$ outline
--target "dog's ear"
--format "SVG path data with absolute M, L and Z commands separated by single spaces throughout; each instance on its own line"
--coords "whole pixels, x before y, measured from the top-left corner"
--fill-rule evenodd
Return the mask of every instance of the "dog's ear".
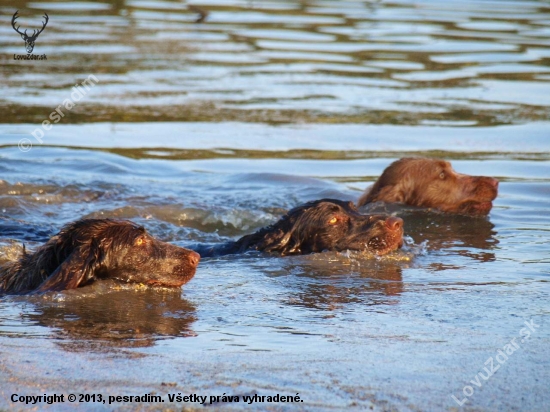
M 249 235 L 245 235 L 236 242 L 236 250 L 243 252 L 249 249 L 253 249 L 264 252 L 279 252 L 284 253 L 285 248 L 287 247 L 291 237 L 291 233 L 285 231 L 278 227 L 278 221 L 277 223 L 266 228 L 261 229 L 257 232 Z
M 370 201 L 382 201 L 388 203 L 401 203 L 405 202 L 406 198 L 404 191 L 397 185 L 393 186 L 385 186 L 380 189 L 373 197 L 374 199 Z
M 408 197 L 411 197 L 406 193 L 412 192 L 414 188 L 412 184 L 406 184 L 406 181 L 395 184 L 385 184 L 379 180 L 372 186 L 368 188 L 358 200 L 358 206 L 360 207 L 370 203 L 381 201 L 387 203 L 405 203 Z
M 253 249 L 264 252 L 278 252 L 284 255 L 295 252 L 296 248 L 294 240 L 294 227 L 295 217 L 288 214 L 275 223 L 252 234 L 243 236 L 235 243 L 237 251 L 244 252 L 249 249 Z
M 303 213 L 305 209 L 301 209 L 297 211 L 292 211 L 277 222 L 273 225 L 267 233 L 264 233 L 263 239 L 259 243 L 257 249 L 268 252 L 278 252 L 283 256 L 291 254 L 300 253 L 303 241 L 305 237 L 303 233 L 304 225 L 302 221 Z
M 87 283 L 91 280 L 95 279 L 97 270 L 101 264 L 102 257 L 98 243 L 94 240 L 88 244 L 85 244 L 74 250 L 36 290 L 34 293 L 42 293 L 52 291 L 60 291 L 70 289 L 74 289 Z
M 271 236 L 264 238 L 262 242 L 263 244 L 259 246 L 259 250 L 262 250 L 268 252 L 279 252 L 282 256 L 286 255 L 290 253 L 296 252 L 297 246 L 293 241 L 293 233 L 292 229 L 288 232 L 279 231 L 277 236 Z

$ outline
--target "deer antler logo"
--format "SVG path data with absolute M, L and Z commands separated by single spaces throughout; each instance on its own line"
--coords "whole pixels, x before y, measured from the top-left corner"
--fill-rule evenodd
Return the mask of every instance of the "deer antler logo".
M 25 46 L 28 53 L 32 53 L 34 48 L 35 42 L 40 33 L 44 30 L 49 20 L 47 13 L 44 14 L 45 21 L 42 28 L 38 30 L 33 30 L 33 34 L 30 36 L 27 35 L 27 30 L 24 32 L 19 31 L 19 26 L 15 27 L 16 21 L 18 17 L 18 11 L 16 11 L 12 18 L 12 26 L 16 32 L 20 34 L 22 39 L 25 41 Z

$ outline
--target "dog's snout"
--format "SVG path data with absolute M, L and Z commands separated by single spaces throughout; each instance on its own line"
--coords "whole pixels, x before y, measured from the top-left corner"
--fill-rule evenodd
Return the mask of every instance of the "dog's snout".
M 478 176 L 473 178 L 472 177 L 474 185 L 487 187 L 487 186 L 491 187 L 495 189 L 498 189 L 499 182 L 497 179 L 490 177 L 482 176 Z
M 201 258 L 199 254 L 193 251 L 192 250 L 189 254 L 188 258 L 189 262 L 193 267 L 197 267 L 200 261 L 200 257 Z
M 398 230 L 403 227 L 403 219 L 402 219 L 398 217 L 388 217 L 385 222 L 387 227 L 391 230 L 393 231 Z

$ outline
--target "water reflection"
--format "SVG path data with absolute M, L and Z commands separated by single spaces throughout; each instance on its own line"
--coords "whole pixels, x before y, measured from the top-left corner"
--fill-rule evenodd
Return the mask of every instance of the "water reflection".
M 195 308 L 191 303 L 181 297 L 181 290 L 153 289 L 120 288 L 107 281 L 76 291 L 68 291 L 58 295 L 52 300 L 44 300 L 36 302 L 34 310 L 23 314 L 23 319 L 32 324 L 50 328 L 59 340 L 58 344 L 68 351 L 86 351 L 93 350 L 102 351 L 123 348 L 152 347 L 157 340 L 169 337 L 183 337 L 196 336 L 191 327 L 196 319 Z
M 404 261 L 398 261 L 405 258 L 404 254 L 398 253 L 382 259 L 373 258 L 369 259 L 361 258 L 354 254 L 348 259 L 343 254 L 329 253 L 324 253 L 300 258 L 289 259 L 289 263 L 284 265 L 284 270 L 294 275 L 284 280 L 288 290 L 284 293 L 287 297 L 282 299 L 287 305 L 325 311 L 344 310 L 350 305 L 357 304 L 365 311 L 371 306 L 392 305 L 399 302 L 399 297 L 404 291 L 402 271 L 408 264 Z M 380 310 L 378 307 L 371 310 Z
M 207 121 L 234 120 L 271 123 L 328 122 L 420 124 L 441 121 L 467 122 L 475 126 L 522 122 L 528 119 L 547 119 L 549 110 L 547 72 L 549 30 L 545 29 L 548 14 L 545 1 L 494 1 L 489 11 L 483 2 L 470 2 L 457 11 L 455 2 L 407 2 L 399 4 L 368 1 L 342 2 L 312 1 L 228 2 L 202 2 L 199 7 L 176 1 L 111 0 L 100 4 L 91 2 L 42 3 L 19 1 L 17 7 L 26 18 L 48 11 L 55 26 L 40 37 L 35 53 L 46 53 L 49 60 L 33 66 L 12 58 L 12 53 L 22 53 L 21 39 L 10 29 L 0 32 L 0 41 L 7 45 L 0 76 L 0 83 L 6 90 L 0 101 L 0 120 L 39 123 L 66 98 L 75 82 L 94 72 L 100 83 L 61 121 L 65 124 L 77 122 L 166 120 Z
M 486 217 L 474 217 L 427 211 L 417 208 L 398 205 L 386 205 L 378 203 L 361 208 L 363 213 L 385 212 L 395 214 L 404 220 L 405 234 L 412 237 L 417 244 L 427 242 L 429 249 L 434 250 L 444 250 L 482 262 L 495 261 L 495 255 L 493 251 L 498 245 L 497 232 L 494 225 L 490 220 L 490 216 Z

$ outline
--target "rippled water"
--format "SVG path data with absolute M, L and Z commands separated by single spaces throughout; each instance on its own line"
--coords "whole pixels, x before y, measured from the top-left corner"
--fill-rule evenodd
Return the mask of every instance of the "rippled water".
M 299 393 L 304 402 L 293 407 L 310 410 L 452 410 L 467 384 L 475 391 L 461 409 L 547 411 L 550 362 L 548 355 L 550 190 L 550 5 L 544 1 L 244 1 L 216 0 L 194 1 L 26 2 L 0 3 L 0 85 L 0 262 L 16 258 L 22 246 L 38 246 L 67 222 L 86 216 L 127 218 L 139 222 L 159 238 L 181 245 L 231 240 L 270 223 L 296 204 L 323 197 L 355 200 L 392 160 L 409 155 L 447 158 L 462 173 L 493 176 L 501 181 L 494 209 L 486 219 L 404 210 L 407 248 L 379 260 L 352 253 L 331 253 L 285 258 L 255 254 L 202 260 L 195 278 L 180 291 L 147 289 L 105 282 L 81 289 L 38 297 L 0 298 L 0 408 L 18 407 L 8 401 L 12 393 L 102 393 L 106 395 L 197 393 L 202 395 Z M 527 319 L 541 325 L 481 388 L 470 382 L 486 366 L 484 362 L 520 333 Z M 45 10 L 50 23 L 36 41 L 34 53 L 48 55 L 45 61 L 14 60 L 14 55 L 25 54 L 24 43 L 9 23 L 18 8 L 21 27 L 37 28 Z M 92 75 L 98 80 L 81 97 L 70 88 Z M 40 126 L 58 107 L 64 114 L 50 131 Z M 287 410 L 289 405 L 256 404 L 246 408 Z M 160 405 L 118 405 L 124 409 L 158 409 Z M 113 406 L 87 404 L 91 409 L 112 410 Z M 76 105 L 68 111 L 63 100 L 71 98 Z M 242 409 L 244 404 L 215 406 Z

